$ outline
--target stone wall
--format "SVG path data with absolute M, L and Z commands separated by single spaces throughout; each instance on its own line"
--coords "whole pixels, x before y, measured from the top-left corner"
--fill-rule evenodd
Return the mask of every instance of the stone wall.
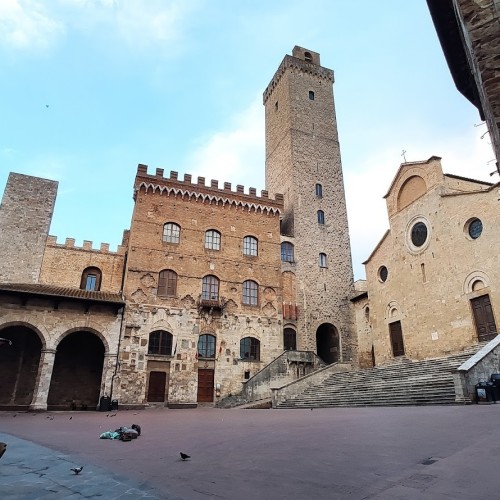
M 37 283 L 38 280 L 56 197 L 58 182 L 10 172 L 0 208 L 0 282 L 19 283 Z
M 491 375 L 500 373 L 500 336 L 497 336 L 473 356 L 459 367 L 454 374 L 456 401 L 459 403 L 469 403 L 475 401 L 475 385 L 480 381 L 490 381 Z

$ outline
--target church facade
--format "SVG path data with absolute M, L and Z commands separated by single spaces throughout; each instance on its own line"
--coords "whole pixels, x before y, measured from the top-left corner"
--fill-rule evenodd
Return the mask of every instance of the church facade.
M 415 360 L 437 357 L 459 352 L 470 346 L 490 340 L 497 335 L 500 310 L 500 275 L 496 249 L 500 241 L 499 185 L 443 173 L 440 158 L 432 157 L 426 161 L 403 163 L 399 169 L 385 196 L 390 228 L 365 262 L 366 281 L 355 299 L 360 365 L 366 367 L 387 362 L 402 356 Z

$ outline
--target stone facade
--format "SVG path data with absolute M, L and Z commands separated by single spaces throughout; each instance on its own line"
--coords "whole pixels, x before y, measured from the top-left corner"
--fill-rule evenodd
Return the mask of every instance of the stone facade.
M 432 157 L 426 161 L 402 164 L 386 195 L 390 228 L 365 263 L 367 294 L 359 293 L 356 299 L 357 318 L 361 364 L 369 366 L 373 351 L 376 365 L 386 362 L 399 355 L 404 355 L 412 359 L 432 358 L 458 352 L 469 346 L 497 335 L 498 313 L 500 309 L 500 273 L 496 249 L 500 242 L 499 185 L 492 184 L 443 173 L 439 157 Z
M 354 320 L 350 299 L 353 293 L 353 276 L 343 179 L 332 86 L 334 81 L 333 71 L 321 66 L 319 54 L 297 46 L 284 59 L 264 93 L 266 124 L 266 187 L 271 192 L 284 192 L 284 211 L 282 219 L 282 242 L 293 246 L 293 257 L 284 262 L 282 267 L 285 299 L 285 327 L 296 332 L 298 349 L 315 351 L 328 363 L 341 360 L 351 361 L 356 359 L 356 337 L 353 326 Z
M 205 179 L 200 177 L 195 184 L 187 174 L 182 182 L 174 171 L 166 179 L 159 168 L 155 175 L 149 175 L 145 166 L 139 166 L 135 184 L 135 205 L 132 219 L 124 294 L 127 302 L 126 323 L 121 353 L 119 378 L 120 400 L 130 404 L 151 402 L 150 380 L 152 371 L 166 374 L 165 400 L 170 406 L 193 405 L 203 401 L 198 382 L 199 370 L 212 377 L 218 399 L 241 391 L 243 380 L 253 375 L 283 351 L 279 220 L 283 205 L 282 195 L 272 200 L 264 190 L 259 197 L 252 187 L 246 195 L 241 185 L 233 192 L 228 182 L 219 190 L 218 181 L 212 180 L 209 186 L 205 186 Z M 172 350 L 167 356 L 152 354 L 148 348 L 150 335 L 157 330 L 172 334 Z M 240 342 L 247 337 L 256 340 L 260 348 L 260 357 L 245 359 L 240 350 Z M 162 294 L 159 287 L 160 272 L 166 270 L 175 272 L 176 286 L 172 293 Z M 208 334 L 214 343 L 213 352 L 201 357 L 199 350 L 200 337 Z M 243 298 L 245 284 L 248 280 L 256 284 L 255 304 L 248 304 Z M 173 242 L 164 239 L 164 226 L 173 222 L 179 229 L 179 236 Z M 208 297 L 203 295 L 203 277 L 215 277 L 217 284 Z M 251 256 L 243 242 L 249 236 L 257 244 Z M 213 231 L 219 237 L 213 246 Z M 208 400 L 214 402 L 214 397 L 209 395 Z

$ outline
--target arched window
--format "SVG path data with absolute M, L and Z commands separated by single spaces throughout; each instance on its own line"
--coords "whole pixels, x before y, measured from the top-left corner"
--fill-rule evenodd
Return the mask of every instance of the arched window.
M 215 351 L 216 337 L 210 334 L 203 334 L 199 336 L 198 347 L 198 357 L 203 358 L 215 358 Z
M 102 274 L 99 268 L 95 267 L 88 267 L 83 271 L 81 279 L 80 289 L 88 291 L 98 291 L 100 290 Z
M 177 244 L 180 242 L 180 226 L 174 223 L 170 222 L 164 225 L 163 232 L 163 242 Z
M 325 218 L 324 213 L 322 210 L 318 210 L 317 212 L 317 216 L 318 224 L 323 225 L 325 224 Z
M 221 238 L 221 233 L 215 230 L 209 230 L 205 232 L 205 247 L 206 249 L 215 250 L 220 250 Z
M 319 266 L 322 268 L 326 268 L 327 266 L 327 255 L 324 253 L 320 253 L 319 256 Z
M 321 198 L 323 197 L 322 192 L 322 184 L 318 183 L 316 183 L 315 188 L 315 193 L 317 198 Z
M 284 262 L 294 262 L 294 245 L 289 242 L 283 242 L 281 245 L 281 260 Z
M 243 240 L 243 254 L 249 256 L 257 256 L 258 254 L 258 240 L 255 238 L 251 236 L 245 236 Z
M 172 342 L 173 338 L 172 334 L 166 331 L 162 330 L 158 330 L 153 332 L 149 334 L 148 354 L 163 355 L 172 355 Z
M 312 62 L 312 57 L 311 53 L 306 51 L 304 54 L 304 58 L 306 62 Z
M 294 329 L 290 328 L 285 328 L 284 331 L 284 349 L 287 350 L 296 350 L 296 332 Z
M 260 360 L 260 341 L 253 337 L 244 337 L 240 342 L 240 358 L 244 360 Z
M 309 91 L 309 98 L 310 100 L 314 100 L 315 99 L 315 95 L 314 91 Z
M 202 287 L 202 300 L 219 300 L 219 279 L 212 275 L 208 275 L 203 278 Z
M 243 295 L 242 300 L 243 304 L 250 305 L 258 305 L 258 285 L 255 281 L 248 280 L 243 283 Z
M 162 270 L 159 274 L 157 294 L 159 296 L 176 296 L 177 275 L 174 271 L 170 270 Z

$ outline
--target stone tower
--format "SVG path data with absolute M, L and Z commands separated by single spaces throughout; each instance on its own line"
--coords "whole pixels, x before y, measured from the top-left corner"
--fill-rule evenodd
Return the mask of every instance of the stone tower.
M 58 183 L 54 181 L 10 172 L 0 208 L 0 260 L 2 264 L 0 268 L 0 282 L 7 283 L 38 283 L 39 276 L 56 197 Z
M 284 193 L 284 210 L 281 229 L 282 241 L 288 247 L 282 253 L 283 283 L 289 283 L 288 295 L 284 286 L 284 331 L 286 344 L 287 331 L 296 336 L 296 348 L 316 351 L 325 362 L 349 361 L 355 357 L 355 340 L 352 309 L 353 274 L 342 171 L 333 96 L 334 71 L 321 66 L 319 53 L 295 46 L 291 55 L 286 55 L 263 95 L 266 127 L 266 187 L 270 193 Z M 287 314 L 291 309 L 295 313 Z

